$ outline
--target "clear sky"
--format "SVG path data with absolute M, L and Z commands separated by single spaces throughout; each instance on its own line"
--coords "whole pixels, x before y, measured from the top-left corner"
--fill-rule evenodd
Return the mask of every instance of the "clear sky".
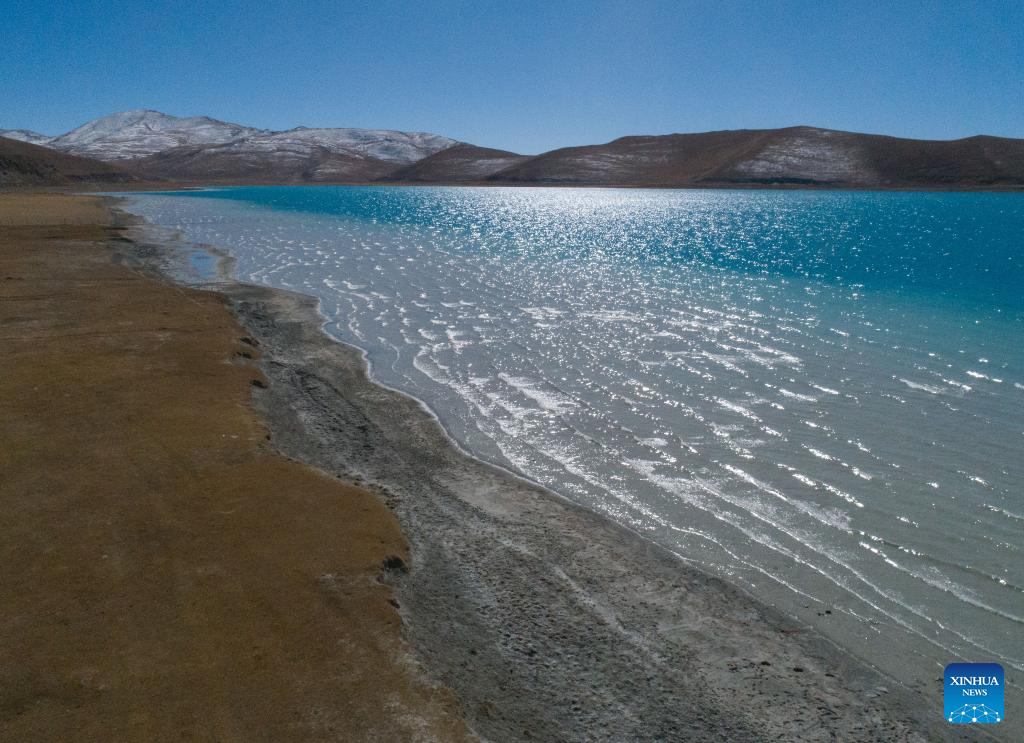
M 923 138 L 951 138 L 980 133 L 1024 137 L 1024 0 L 777 2 L 594 0 L 401 2 L 165 0 L 43 2 L 39 0 L 0 0 L 0 128 L 28 128 L 54 135 L 114 110 L 151 108 L 178 115 L 202 114 L 259 127 L 348 126 L 433 131 L 477 144 L 534 153 L 561 146 L 602 142 L 624 135 L 785 126 L 801 124 Z

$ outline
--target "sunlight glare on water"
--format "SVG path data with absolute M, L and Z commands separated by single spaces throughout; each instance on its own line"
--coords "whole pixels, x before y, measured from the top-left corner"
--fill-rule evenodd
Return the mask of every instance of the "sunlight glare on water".
M 317 295 L 330 333 L 367 351 L 376 379 L 423 399 L 468 451 L 518 471 L 672 549 L 683 558 L 797 615 L 884 667 L 894 648 L 911 648 L 915 660 L 886 669 L 904 678 L 927 680 L 947 662 L 993 660 L 1024 671 L 1024 495 L 1024 200 L 1015 195 L 963 194 L 328 187 L 266 187 L 133 197 L 132 210 L 193 240 L 231 250 L 240 278 Z

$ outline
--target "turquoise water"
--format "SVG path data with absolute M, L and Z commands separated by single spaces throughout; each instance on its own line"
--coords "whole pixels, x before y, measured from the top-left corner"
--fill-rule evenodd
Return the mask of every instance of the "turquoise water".
M 1018 194 L 963 193 L 749 192 L 712 191 L 662 192 L 639 191 L 640 198 L 615 190 L 610 198 L 585 189 L 545 190 L 539 199 L 528 191 L 498 189 L 253 187 L 183 193 L 177 197 L 238 201 L 283 212 L 339 215 L 372 223 L 404 225 L 428 229 L 436 225 L 465 238 L 486 230 L 488 237 L 478 247 L 496 251 L 538 240 L 532 247 L 545 258 L 608 259 L 644 263 L 657 270 L 685 264 L 757 274 L 820 280 L 973 302 L 982 308 L 1024 313 L 1024 205 Z
M 1024 198 L 1010 194 L 666 191 L 603 189 L 490 189 L 335 187 L 261 187 L 133 196 L 132 210 L 197 242 L 220 246 L 235 255 L 239 277 L 319 296 L 329 332 L 366 350 L 375 378 L 423 399 L 467 451 L 521 472 L 631 528 L 795 615 L 909 683 L 930 683 L 947 662 L 991 660 L 1024 671 Z

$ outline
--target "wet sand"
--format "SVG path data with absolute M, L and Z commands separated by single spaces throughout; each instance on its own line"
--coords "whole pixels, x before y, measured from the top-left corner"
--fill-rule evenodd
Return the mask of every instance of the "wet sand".
M 254 390 L 254 402 L 266 419 L 275 449 L 378 492 L 394 510 L 411 544 L 411 571 L 391 574 L 411 646 L 429 674 L 456 692 L 466 719 L 484 738 L 499 741 L 760 741 L 765 740 L 844 741 L 988 740 L 1002 731 L 950 725 L 942 719 L 941 677 L 929 688 L 905 688 L 799 624 L 723 582 L 687 567 L 679 558 L 541 488 L 462 453 L 422 404 L 371 381 L 361 352 L 324 336 L 314 300 L 303 295 L 237 283 L 226 277 L 208 285 L 229 299 L 237 317 L 262 350 L 260 363 L 269 387 Z M 173 267 L 173 247 L 148 240 L 149 229 L 138 227 L 124 250 L 140 265 L 159 271 Z
M 266 382 L 256 366 L 260 353 L 237 324 L 224 298 L 145 277 L 120 261 L 125 239 L 105 199 L 0 192 L 0 580 L 0 741 L 166 741 L 470 740 L 452 692 L 427 679 L 407 651 L 383 564 L 390 556 L 408 561 L 408 548 L 393 514 L 376 495 L 282 456 L 269 447 L 266 427 L 251 405 L 251 390 Z

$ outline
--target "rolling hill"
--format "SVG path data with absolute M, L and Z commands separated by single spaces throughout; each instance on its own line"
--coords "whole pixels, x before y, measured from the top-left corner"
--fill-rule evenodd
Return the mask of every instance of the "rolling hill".
M 981 136 L 949 141 L 928 141 L 844 132 L 803 126 L 771 130 L 740 130 L 691 134 L 623 137 L 607 144 L 554 150 L 495 173 L 488 180 L 511 183 L 535 183 L 674 187 L 690 186 L 746 187 L 755 186 L 802 186 L 862 188 L 941 187 L 1024 187 L 1024 140 Z
M 23 141 L 0 137 L 0 187 L 64 185 L 79 183 L 123 183 L 135 180 L 134 176 L 112 164 L 68 154 Z
M 387 180 L 405 182 L 430 183 L 452 183 L 481 181 L 497 173 L 520 164 L 531 158 L 506 151 L 475 146 L 467 144 L 459 144 L 435 153 L 412 164 L 394 171 L 387 176 Z

